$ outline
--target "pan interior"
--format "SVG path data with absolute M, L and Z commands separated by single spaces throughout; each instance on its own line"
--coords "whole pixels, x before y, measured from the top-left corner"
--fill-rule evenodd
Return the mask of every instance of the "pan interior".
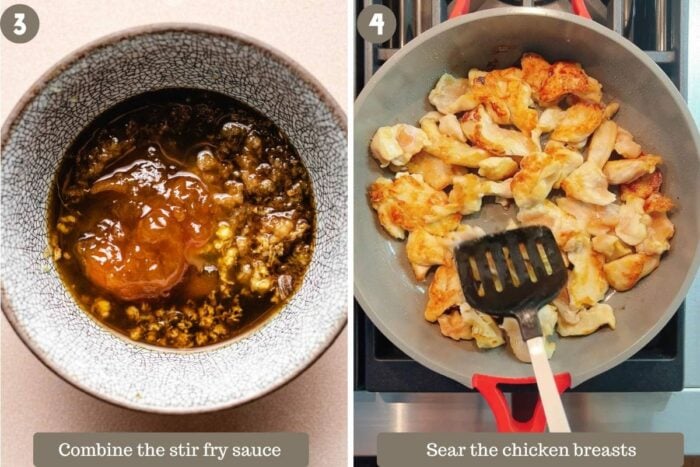
M 378 176 L 386 175 L 369 156 L 368 144 L 377 127 L 403 122 L 415 124 L 431 107 L 427 100 L 428 93 L 444 72 L 465 77 L 470 68 L 501 68 L 516 64 L 523 52 L 537 52 L 550 61 L 571 60 L 581 63 L 588 73 L 603 84 L 606 95 L 620 102 L 621 108 L 615 121 L 633 134 L 645 151 L 663 156 L 664 192 L 676 202 L 679 208 L 670 216 L 677 228 L 671 251 L 664 256 L 658 269 L 629 292 L 612 294 L 608 301 L 616 311 L 617 330 L 604 329 L 584 338 L 559 339 L 551 364 L 555 372 L 570 372 L 575 385 L 604 371 L 627 359 L 648 342 L 672 316 L 681 304 L 696 270 L 700 223 L 697 206 L 700 201 L 696 180 L 700 170 L 698 134 L 681 96 L 663 72 L 635 46 L 601 26 L 566 14 L 534 9 L 512 8 L 473 14 L 443 24 L 413 40 L 380 69 L 365 88 L 356 103 L 354 143 L 355 294 L 362 307 L 378 328 L 398 347 L 425 366 L 469 386 L 474 373 L 513 377 L 532 376 L 531 367 L 518 361 L 503 347 L 489 351 L 480 351 L 470 342 L 456 342 L 442 336 L 437 326 L 428 324 L 423 317 L 428 281 L 422 284 L 416 283 L 405 255 L 405 243 L 393 240 L 383 231 L 369 205 L 366 194 L 367 188 Z M 485 206 L 481 213 L 465 222 L 481 225 L 488 233 L 502 227 L 515 210 L 508 212 L 498 205 Z

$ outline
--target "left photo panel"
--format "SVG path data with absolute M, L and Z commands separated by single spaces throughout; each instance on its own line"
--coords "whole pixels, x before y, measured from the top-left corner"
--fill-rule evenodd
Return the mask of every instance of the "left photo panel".
M 347 385 L 348 208 L 347 119 L 348 55 L 347 4 L 320 0 L 269 2 L 242 0 L 188 2 L 183 0 L 99 2 L 31 0 L 19 5 L 3 1 L 0 94 L 2 125 L 1 193 L 2 379 L 2 465 L 95 465 L 102 458 L 124 465 L 216 465 L 228 458 L 244 465 L 258 465 L 311 466 L 346 465 L 348 452 Z

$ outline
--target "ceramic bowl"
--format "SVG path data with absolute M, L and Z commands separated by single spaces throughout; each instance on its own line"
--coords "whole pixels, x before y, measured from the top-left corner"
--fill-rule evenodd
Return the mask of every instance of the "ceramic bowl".
M 346 124 L 343 112 L 317 81 L 292 60 L 253 39 L 224 30 L 190 25 L 168 25 L 130 30 L 102 39 L 67 57 L 39 80 L 11 113 L 2 131 L 2 309 L 23 341 L 52 370 L 82 390 L 113 403 L 130 408 L 163 413 L 186 413 L 208 411 L 234 406 L 266 394 L 299 374 L 329 346 L 346 322 L 347 211 L 346 206 L 347 159 L 346 154 Z M 251 333 L 218 346 L 187 351 L 176 351 L 144 346 L 123 338 L 95 321 L 79 307 L 60 280 L 52 259 L 47 256 L 47 207 L 54 174 L 64 154 L 81 130 L 106 109 L 132 96 L 154 90 L 175 87 L 199 88 L 222 93 L 244 102 L 272 119 L 289 137 L 310 172 L 317 205 L 316 249 L 301 287 L 281 311 Z

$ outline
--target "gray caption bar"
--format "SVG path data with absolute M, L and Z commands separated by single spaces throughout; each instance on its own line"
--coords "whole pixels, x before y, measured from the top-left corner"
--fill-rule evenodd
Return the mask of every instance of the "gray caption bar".
M 35 433 L 34 438 L 34 466 L 39 467 L 122 467 L 191 467 L 220 467 L 225 466 L 248 467 L 307 467 L 309 458 L 309 438 L 307 433 Z
M 379 433 L 378 438 L 378 466 L 383 467 L 443 467 L 476 465 L 486 467 L 518 466 L 527 467 L 618 467 L 679 467 L 683 465 L 683 435 L 679 433 L 579 433 L 515 434 L 493 433 Z

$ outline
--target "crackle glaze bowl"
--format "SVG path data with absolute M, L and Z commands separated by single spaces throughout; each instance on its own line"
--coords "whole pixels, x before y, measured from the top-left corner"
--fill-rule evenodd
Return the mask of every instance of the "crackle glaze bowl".
M 25 95 L 12 112 L 2 129 L 2 309 L 21 339 L 52 370 L 77 387 L 104 400 L 129 408 L 162 413 L 194 413 L 231 407 L 259 397 L 283 385 L 304 370 L 331 344 L 346 322 L 347 213 L 346 208 L 346 124 L 343 112 L 316 80 L 289 58 L 250 38 L 224 30 L 192 25 L 162 25 L 131 30 L 106 37 L 69 56 L 46 73 Z M 132 96 L 164 88 L 197 88 L 222 93 L 243 102 L 270 118 L 287 134 L 310 172 L 316 203 L 316 233 L 314 254 L 301 287 L 282 309 L 255 330 L 216 346 L 183 351 L 151 347 L 127 340 L 95 321 L 77 305 L 57 274 L 53 260 L 47 256 L 47 208 L 54 175 L 66 151 L 79 133 L 101 112 Z

